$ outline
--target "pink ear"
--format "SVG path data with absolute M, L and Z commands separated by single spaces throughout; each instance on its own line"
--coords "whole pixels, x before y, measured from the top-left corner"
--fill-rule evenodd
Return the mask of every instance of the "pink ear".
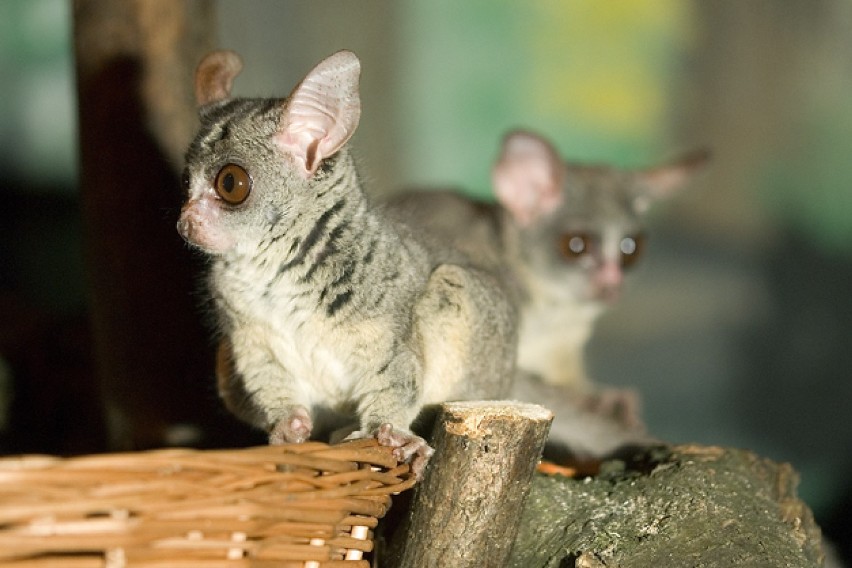
M 238 54 L 232 51 L 223 50 L 211 52 L 198 65 L 195 76 L 195 92 L 196 100 L 199 106 L 229 98 L 233 80 L 240 72 L 242 68 L 242 62 Z
M 640 212 L 647 210 L 653 201 L 670 197 L 682 188 L 701 170 L 705 168 L 710 159 L 711 155 L 707 149 L 701 149 L 687 154 L 676 160 L 663 165 L 635 172 L 638 185 L 635 201 L 636 207 Z
M 275 138 L 276 142 L 280 148 L 294 156 L 304 167 L 303 174 L 306 178 L 313 175 L 323 159 L 335 154 L 350 138 L 358 125 L 360 114 L 359 82 L 360 62 L 353 52 L 340 51 L 327 58 L 314 67 L 291 94 L 286 103 L 286 109 L 280 129 Z
M 519 224 L 526 226 L 541 216 L 553 211 L 562 203 L 563 197 L 562 188 L 565 172 L 565 166 L 550 143 L 537 135 L 521 131 L 516 131 L 507 135 L 504 140 L 501 154 L 492 171 L 492 177 L 495 194 L 498 200 L 512 215 Z

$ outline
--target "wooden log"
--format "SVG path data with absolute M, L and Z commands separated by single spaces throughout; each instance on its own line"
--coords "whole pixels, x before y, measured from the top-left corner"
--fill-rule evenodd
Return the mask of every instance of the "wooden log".
M 408 517 L 394 539 L 389 562 L 405 568 L 448 566 L 457 568 L 505 565 L 519 527 L 519 522 L 533 473 L 542 451 L 552 417 L 551 412 L 541 406 L 516 402 L 460 402 L 444 404 L 431 439 L 435 452 L 417 489 Z
M 799 477 L 789 464 L 777 463 L 744 450 L 701 446 L 661 446 L 640 450 L 630 459 L 604 461 L 597 473 L 573 477 L 536 475 L 522 517 L 521 528 L 506 567 L 513 568 L 547 568 L 557 566 L 574 566 L 584 568 L 629 568 L 758 566 L 767 568 L 823 566 L 820 530 L 806 504 L 795 494 Z

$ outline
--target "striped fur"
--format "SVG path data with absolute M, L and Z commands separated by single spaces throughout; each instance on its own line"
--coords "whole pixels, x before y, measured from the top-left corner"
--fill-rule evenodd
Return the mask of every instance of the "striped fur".
M 223 99 L 201 108 L 202 127 L 187 153 L 187 200 L 179 227 L 189 242 L 210 255 L 208 284 L 221 340 L 218 388 L 227 407 L 243 419 L 269 432 L 271 442 L 302 441 L 310 436 L 324 438 L 345 425 L 356 435 L 375 435 L 407 457 L 414 455 L 420 469 L 431 450 L 409 429 L 424 406 L 448 400 L 493 398 L 507 395 L 513 373 L 515 346 L 515 315 L 494 274 L 477 269 L 452 249 L 432 246 L 401 223 L 392 221 L 367 200 L 351 155 L 345 145 L 317 164 L 299 151 L 314 152 L 303 130 L 295 131 L 288 101 L 277 99 Z M 213 186 L 218 171 L 229 162 L 241 166 L 252 179 L 252 192 L 244 202 L 234 207 L 217 198 Z M 349 98 L 333 95 L 326 115 L 358 118 Z M 335 130 L 351 134 L 354 123 Z

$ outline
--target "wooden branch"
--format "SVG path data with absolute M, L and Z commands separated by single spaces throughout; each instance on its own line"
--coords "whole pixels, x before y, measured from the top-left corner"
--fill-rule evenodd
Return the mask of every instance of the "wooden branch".
M 122 109 L 132 113 L 129 119 L 141 122 L 146 132 L 153 137 L 158 149 L 177 174 L 182 167 L 183 155 L 197 128 L 196 107 L 193 89 L 194 70 L 203 55 L 215 48 L 216 28 L 215 6 L 211 0 L 148 0 L 142 1 L 74 0 L 74 14 L 76 61 L 81 94 L 86 94 L 91 80 L 103 80 L 105 74 L 115 74 L 118 65 L 125 65 L 132 81 L 125 82 L 123 97 L 113 102 L 126 106 L 131 100 L 139 107 Z
M 409 518 L 395 537 L 391 553 L 392 563 L 406 568 L 448 566 L 456 568 L 505 565 L 517 532 L 523 507 L 535 467 L 540 457 L 553 415 L 541 406 L 515 402 L 460 402 L 445 404 L 434 431 L 432 442 L 435 452 L 414 497 Z
M 231 432 L 243 432 L 238 424 L 225 415 L 212 393 L 213 349 L 199 316 L 194 259 L 175 229 L 182 199 L 179 175 L 183 152 L 196 125 L 192 70 L 215 40 L 214 4 L 206 0 L 148 0 L 144 1 L 74 0 L 74 24 L 80 136 L 80 189 L 93 335 L 97 372 L 108 405 L 113 449 L 137 449 L 163 446 L 174 424 L 192 424 L 205 433 L 209 445 L 228 445 Z

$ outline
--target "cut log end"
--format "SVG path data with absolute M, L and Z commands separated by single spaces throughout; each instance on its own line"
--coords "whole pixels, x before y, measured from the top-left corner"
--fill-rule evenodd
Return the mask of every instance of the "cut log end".
M 508 558 L 535 467 L 541 454 L 553 414 L 542 406 L 513 401 L 449 402 L 443 406 L 432 439 L 435 452 L 414 498 L 410 514 L 392 547 L 397 565 L 410 567 L 457 566 L 481 566 L 484 557 L 493 565 L 503 565 Z

